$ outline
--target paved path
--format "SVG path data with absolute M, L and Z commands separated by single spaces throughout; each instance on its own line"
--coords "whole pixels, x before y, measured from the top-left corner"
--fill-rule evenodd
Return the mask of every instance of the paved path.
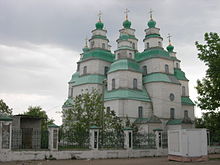
M 192 162 L 188 163 L 169 161 L 168 162 L 167 157 L 152 157 L 144 158 L 126 159 L 112 159 L 92 160 L 61 160 L 41 161 L 37 161 L 11 162 L 0 163 L 0 165 L 193 165 L 220 165 L 220 154 L 216 154 L 214 155 L 210 155 L 210 160 L 206 162 Z

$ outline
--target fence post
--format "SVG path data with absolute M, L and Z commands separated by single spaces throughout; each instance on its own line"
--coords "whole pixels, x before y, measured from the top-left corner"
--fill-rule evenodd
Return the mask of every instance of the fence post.
M 11 150 L 12 134 L 12 118 L 6 115 L 2 114 L 0 114 L 0 150 Z
M 89 131 L 90 133 L 89 132 L 90 142 L 90 149 L 94 150 L 98 150 L 99 146 L 98 147 L 99 139 L 99 127 L 95 126 L 91 126 Z
M 48 149 L 51 150 L 57 151 L 58 149 L 58 138 L 59 130 L 59 126 L 58 126 L 54 124 L 50 124 L 52 125 L 48 125 L 49 138 L 48 141 Z
M 133 133 L 132 135 L 133 131 L 132 128 L 124 128 L 124 132 L 125 136 L 124 141 L 124 148 L 127 149 L 132 149 L 133 147 Z
M 156 140 L 156 147 L 157 149 L 161 149 L 162 147 L 162 129 L 155 129 L 154 132 L 155 130 Z

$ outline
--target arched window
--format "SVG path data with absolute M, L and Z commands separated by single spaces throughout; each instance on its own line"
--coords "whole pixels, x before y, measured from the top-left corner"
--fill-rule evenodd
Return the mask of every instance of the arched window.
M 132 53 L 129 53 L 129 58 L 132 58 Z
M 188 110 L 184 110 L 184 118 L 188 118 Z
M 110 114 L 110 107 L 108 107 L 106 108 L 107 114 Z
M 175 117 L 175 109 L 174 108 L 170 108 L 170 119 L 174 119 Z
M 93 48 L 95 43 L 93 42 L 95 41 L 91 41 L 91 48 Z
M 105 66 L 104 71 L 104 75 L 106 76 L 109 69 L 109 67 Z
M 179 64 L 177 62 L 176 64 L 176 68 L 179 68 Z
M 147 66 L 143 66 L 143 74 L 144 76 L 147 75 Z
M 133 88 L 136 89 L 137 89 L 137 79 L 133 79 Z
M 105 49 L 105 43 L 102 43 L 102 49 Z
M 166 63 L 165 66 L 165 73 L 169 73 L 169 67 Z
M 149 43 L 147 41 L 146 46 L 147 50 L 149 47 Z
M 135 43 L 132 43 L 132 48 L 135 49 Z
M 83 69 L 83 74 L 87 74 L 87 66 L 84 66 Z
M 80 64 L 78 62 L 77 64 L 77 72 L 78 72 L 80 68 Z
M 143 118 L 143 108 L 144 107 L 140 106 L 138 108 L 138 118 Z
M 112 79 L 112 90 L 115 89 L 115 79 Z
M 182 86 L 182 96 L 185 96 L 186 95 L 185 86 Z
M 159 48 L 160 47 L 162 47 L 162 45 L 160 41 L 158 43 Z

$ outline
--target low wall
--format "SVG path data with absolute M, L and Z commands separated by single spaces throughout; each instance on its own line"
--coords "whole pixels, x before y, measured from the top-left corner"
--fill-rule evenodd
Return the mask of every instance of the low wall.
M 216 153 L 220 154 L 220 146 L 208 146 L 208 153 L 211 154 L 216 154 Z
M 35 160 L 42 160 L 50 158 L 51 159 L 94 159 L 115 158 L 129 158 L 155 156 L 166 156 L 167 154 L 167 149 L 159 149 L 161 150 L 154 149 L 151 149 L 147 150 L 98 150 L 78 151 L 0 151 L 0 161 L 4 162 L 5 161 L 14 161 Z

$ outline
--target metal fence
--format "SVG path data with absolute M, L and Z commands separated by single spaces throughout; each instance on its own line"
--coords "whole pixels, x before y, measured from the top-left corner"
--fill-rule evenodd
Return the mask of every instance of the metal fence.
M 217 132 L 218 133 L 214 132 L 216 133 L 210 132 L 208 130 L 207 135 L 207 144 L 210 146 L 220 146 L 220 131 L 219 133 Z
M 133 132 L 133 149 L 155 149 L 156 147 L 156 138 L 155 134 L 151 133 L 145 133 Z
M 122 132 L 108 131 L 110 132 L 100 132 L 99 135 L 99 148 L 102 149 L 123 149 L 124 147 L 124 133 Z
M 71 131 L 61 132 L 60 130 L 59 135 L 59 142 L 58 146 L 59 150 L 63 150 L 80 149 L 89 149 L 89 132 L 78 132 L 76 133 Z
M 38 129 L 26 128 L 22 129 L 13 129 L 12 132 L 12 149 L 32 149 L 36 150 L 43 149 L 48 149 L 48 134 L 49 134 L 47 130 L 43 131 L 42 131 Z

